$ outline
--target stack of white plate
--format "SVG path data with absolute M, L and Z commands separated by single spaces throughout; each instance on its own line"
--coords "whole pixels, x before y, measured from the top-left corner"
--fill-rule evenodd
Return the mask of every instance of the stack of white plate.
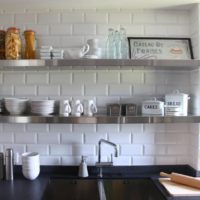
M 4 98 L 5 106 L 6 110 L 12 115 L 18 115 L 22 114 L 26 111 L 27 107 L 27 102 L 28 104 L 29 99 L 25 98 Z
M 53 113 L 54 113 L 55 105 L 55 100 L 34 100 L 30 102 L 31 112 L 32 114 L 41 115 L 49 115 Z

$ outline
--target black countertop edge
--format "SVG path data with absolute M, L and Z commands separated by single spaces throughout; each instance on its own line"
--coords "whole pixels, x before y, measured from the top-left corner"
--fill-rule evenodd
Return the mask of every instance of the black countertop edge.
M 200 172 L 195 170 L 191 166 L 187 165 L 150 165 L 146 166 L 121 166 L 103 167 L 103 178 L 109 177 L 113 178 L 118 177 L 126 178 L 131 177 L 129 178 L 136 177 L 145 177 L 154 176 L 158 177 L 160 172 L 163 171 L 167 173 L 175 172 L 180 173 L 187 175 L 194 176 L 200 176 Z M 43 175 L 48 175 L 53 176 L 64 177 L 68 178 L 73 177 L 71 178 L 77 177 L 78 179 L 78 166 L 41 166 L 40 169 L 40 174 Z M 97 178 L 98 172 L 98 168 L 95 166 L 88 166 L 89 178 Z M 14 167 L 14 171 L 17 176 L 22 174 L 22 165 L 18 165 Z

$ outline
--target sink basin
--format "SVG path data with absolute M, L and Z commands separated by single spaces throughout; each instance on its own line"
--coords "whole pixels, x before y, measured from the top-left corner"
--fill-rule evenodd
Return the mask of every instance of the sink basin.
M 164 197 L 160 193 L 153 183 L 150 179 L 141 179 L 101 179 L 97 180 L 81 179 L 76 179 L 72 180 L 66 179 L 51 179 L 47 187 L 43 196 L 43 200 L 91 200 L 132 200 L 164 200 Z
M 137 178 L 139 179 L 125 179 L 113 180 L 115 179 L 109 180 L 104 180 L 104 186 L 106 198 L 106 200 L 153 200 L 164 200 L 164 198 L 160 193 L 160 191 L 156 188 L 151 179 L 141 179 Z
M 96 180 L 78 180 L 58 179 L 51 179 L 45 191 L 42 199 L 45 200 L 88 200 L 90 199 L 95 200 L 99 200 L 98 185 Z

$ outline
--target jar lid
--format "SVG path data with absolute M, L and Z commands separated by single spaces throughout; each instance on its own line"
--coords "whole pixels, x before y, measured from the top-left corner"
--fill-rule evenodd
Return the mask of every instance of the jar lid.
M 19 28 L 15 27 L 10 27 L 6 30 L 8 31 L 19 32 L 21 30 Z
M 26 30 L 25 29 L 24 34 L 35 34 L 35 31 L 34 31 L 30 29 Z
M 164 95 L 167 96 L 175 96 L 173 97 L 182 96 L 190 96 L 188 94 L 182 93 L 178 90 L 173 90 L 173 92 L 169 94 Z
M 165 102 L 161 101 L 160 101 L 156 99 L 158 98 L 154 97 L 150 100 L 146 100 L 142 102 L 145 103 L 161 103 L 161 104 Z
M 7 150 L 6 148 L 5 156 L 13 156 L 13 149 L 9 148 Z
M 16 27 L 10 27 L 8 28 L 6 29 L 8 30 L 20 30 Z

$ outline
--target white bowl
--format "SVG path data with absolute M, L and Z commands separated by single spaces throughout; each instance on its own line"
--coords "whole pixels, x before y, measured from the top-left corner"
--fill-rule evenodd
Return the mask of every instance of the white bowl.
M 40 167 L 38 166 L 39 167 L 29 168 L 22 167 L 22 171 L 24 171 L 26 173 L 30 173 L 34 172 L 35 173 L 39 171 L 40 171 Z
M 11 97 L 7 97 L 9 98 L 4 98 L 4 101 L 7 102 L 13 103 L 14 102 L 21 102 L 28 101 L 28 99 L 26 98 L 19 98 Z
M 22 106 L 10 106 L 5 104 L 6 110 L 12 115 L 16 115 L 23 114 L 25 111 L 27 107 L 27 105 L 25 104 Z
M 31 165 L 26 165 L 22 164 L 22 169 L 27 171 L 38 170 L 40 169 L 40 165 L 39 164 L 37 165 L 33 165 L 35 166 Z
M 30 179 L 28 180 L 33 180 L 37 178 L 40 172 L 40 170 L 32 170 L 30 171 L 22 170 L 22 172 L 25 178 Z
M 6 98 L 4 99 L 5 101 L 5 107 L 8 112 L 12 115 L 17 115 L 22 114 L 26 111 L 27 107 L 28 99 L 14 98 Z
M 22 153 L 23 160 L 25 158 L 26 159 L 28 159 L 37 158 L 35 157 L 39 158 L 39 153 L 35 152 L 24 152 L 26 153 Z
M 40 170 L 40 165 L 33 165 L 35 166 L 31 165 L 22 165 L 22 170 L 26 171 L 27 172 L 32 171 L 36 171 Z
M 22 153 L 22 162 L 25 161 L 29 161 L 27 162 L 32 161 L 39 161 L 40 155 L 39 157 L 39 153 L 35 152 L 24 152 L 26 153 Z

